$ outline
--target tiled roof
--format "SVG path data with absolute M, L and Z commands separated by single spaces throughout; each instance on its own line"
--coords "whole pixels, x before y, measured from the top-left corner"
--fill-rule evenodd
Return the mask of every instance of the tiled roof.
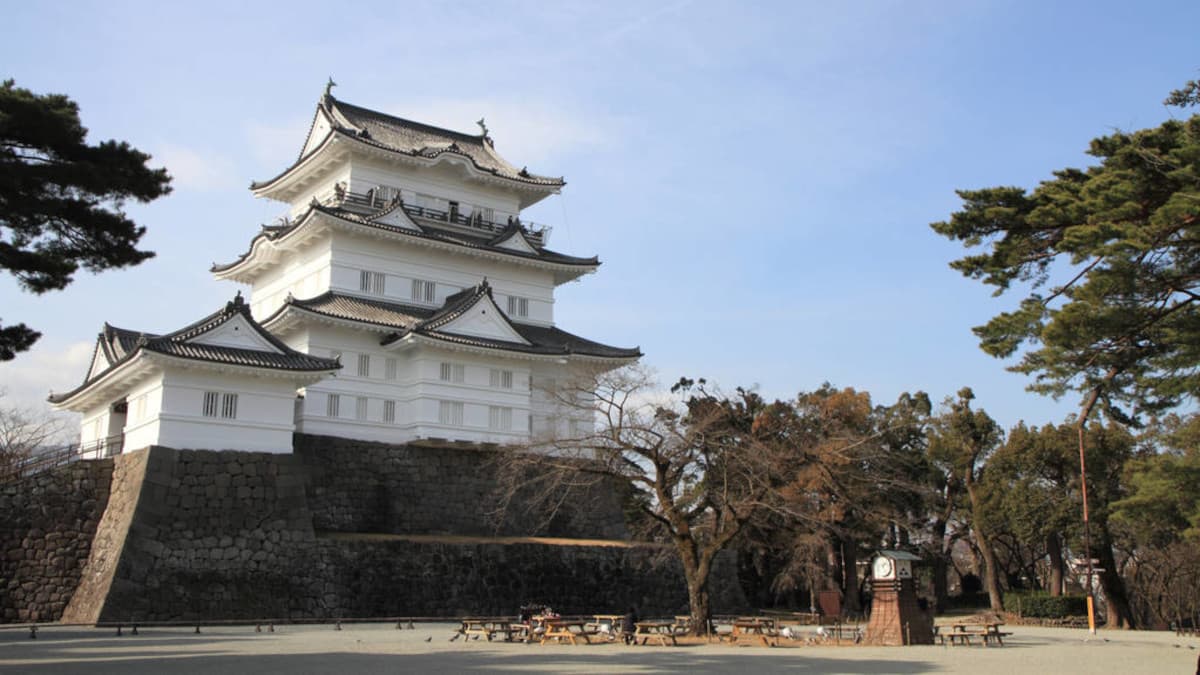
M 438 329 L 462 313 L 490 291 L 486 282 L 449 297 L 444 306 L 436 309 L 355 297 L 331 291 L 310 299 L 302 300 L 292 299 L 262 323 L 268 323 L 292 307 L 332 318 L 361 322 L 396 330 L 382 341 L 390 344 L 412 334 L 470 346 L 542 355 L 583 356 L 599 358 L 632 359 L 641 357 L 640 349 L 614 347 L 580 337 L 555 327 L 538 326 L 513 322 L 509 323 L 529 344 L 456 334 Z
M 583 267 L 595 267 L 601 265 L 597 256 L 587 258 L 571 256 L 543 248 L 536 249 L 537 255 L 496 246 L 490 242 L 503 240 L 492 236 L 475 236 L 422 227 L 420 231 L 390 225 L 366 218 L 359 214 L 345 209 L 313 203 L 306 212 L 288 226 L 264 226 L 261 231 L 252 241 L 249 249 L 232 262 L 225 264 L 215 264 L 210 268 L 211 272 L 217 273 L 233 268 L 247 259 L 252 253 L 254 243 L 261 238 L 274 241 L 284 237 L 305 223 L 315 211 L 361 225 L 392 233 L 484 251 L 520 259 L 533 260 L 555 264 Z
M 518 169 L 504 159 L 494 150 L 492 137 L 485 135 L 472 135 L 408 120 L 340 101 L 327 93 L 320 101 L 316 115 L 323 115 L 330 121 L 332 132 L 378 148 L 401 154 L 433 160 L 445 153 L 455 154 L 466 158 L 480 171 L 530 186 L 554 190 L 565 185 L 563 178 L 534 175 L 525 168 Z M 282 178 L 311 155 L 312 151 L 301 155 L 294 164 L 275 177 L 265 181 L 252 183 L 250 189 L 258 189 L 269 185 Z
M 396 117 L 343 102 L 330 96 L 323 102 L 332 113 L 335 120 L 357 132 L 359 139 L 390 150 L 432 158 L 444 152 L 451 152 L 466 156 L 481 170 L 518 181 L 549 186 L 561 186 L 566 183 L 559 177 L 538 176 L 514 167 L 496 153 L 488 136 L 466 134 Z
M 341 366 L 337 361 L 308 355 L 292 349 L 266 330 L 251 317 L 249 307 L 239 295 L 220 310 L 186 327 L 165 335 L 150 334 L 119 328 L 106 324 L 98 337 L 99 348 L 103 350 L 110 365 L 102 371 L 95 374 L 74 390 L 49 397 L 50 402 L 57 403 L 70 399 L 116 368 L 131 360 L 142 351 L 201 362 L 234 366 L 307 373 L 338 370 Z M 242 315 L 256 333 L 280 351 L 276 352 L 193 342 L 196 338 L 215 329 L 238 315 Z

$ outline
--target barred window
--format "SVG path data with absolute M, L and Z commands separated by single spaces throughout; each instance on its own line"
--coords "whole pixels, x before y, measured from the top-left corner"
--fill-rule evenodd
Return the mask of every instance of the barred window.
M 436 286 L 435 282 L 426 280 L 414 279 L 412 282 L 412 299 L 417 302 L 430 303 L 435 302 L 435 292 Z
M 366 354 L 361 354 L 358 356 L 357 367 L 357 375 L 364 377 L 370 377 L 370 355 Z
M 221 417 L 228 419 L 236 419 L 237 415 L 238 394 L 234 393 L 223 393 L 222 398 Z
M 489 406 L 489 430 L 510 431 L 512 428 L 512 415 L 513 409 L 509 407 L 505 407 Z
M 513 296 L 508 296 L 508 316 L 528 317 L 528 298 Z
M 383 408 L 383 422 L 388 423 L 395 423 L 396 402 L 392 400 L 385 400 Z
M 462 402 L 448 401 L 439 401 L 439 423 L 451 426 L 462 426 L 464 418 L 464 405 Z
M 390 380 L 397 380 L 398 368 L 397 359 L 393 358 L 387 358 L 385 362 L 385 379 Z
M 218 409 L 219 396 L 218 392 L 204 392 L 202 414 L 206 417 L 217 417 Z M 141 417 L 135 413 L 134 418 Z
M 360 271 L 360 291 L 377 295 L 385 295 L 385 274 L 378 272 L 364 271 Z
M 326 415 L 329 417 L 335 418 L 339 416 L 340 408 L 340 394 L 328 394 Z
M 465 382 L 465 365 L 445 362 L 444 362 L 440 364 L 440 380 L 448 382 L 461 383 Z
M 492 369 L 490 372 L 490 386 L 494 388 L 513 389 L 513 371 L 505 370 Z
M 356 397 L 356 404 L 355 415 L 357 420 L 366 420 L 368 416 L 368 397 Z

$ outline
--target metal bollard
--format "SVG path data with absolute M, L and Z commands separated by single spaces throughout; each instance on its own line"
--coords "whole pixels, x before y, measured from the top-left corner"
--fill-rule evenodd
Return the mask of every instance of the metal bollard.
M 122 626 L 118 624 L 116 634 L 117 636 L 121 636 L 123 635 L 122 630 Z
M 195 627 L 195 634 L 199 634 L 201 633 L 200 626 L 198 623 Z
M 35 625 L 31 625 L 30 628 L 30 639 L 36 639 L 37 637 L 37 626 Z
M 133 635 L 138 635 L 138 627 L 136 624 L 132 626 L 131 633 Z

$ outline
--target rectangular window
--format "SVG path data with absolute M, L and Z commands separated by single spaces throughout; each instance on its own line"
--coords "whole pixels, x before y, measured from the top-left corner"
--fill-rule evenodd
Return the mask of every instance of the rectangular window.
M 490 372 L 490 386 L 494 388 L 513 389 L 513 371 L 505 370 L 492 369 Z
M 385 362 L 385 379 L 390 380 L 396 380 L 398 367 L 397 360 L 394 358 L 387 358 Z
M 457 364 L 444 362 L 440 364 L 440 380 L 448 382 L 461 383 L 465 382 L 465 366 L 462 364 Z
M 512 427 L 512 415 L 513 409 L 509 407 L 505 407 L 489 406 L 489 429 L 501 431 L 511 431 Z
M 360 271 L 360 291 L 377 295 L 385 295 L 385 274 L 378 272 L 364 271 Z
M 202 414 L 206 417 L 217 417 L 218 413 L 219 395 L 217 392 L 205 392 L 203 400 L 203 409 Z M 135 419 L 140 418 L 136 411 L 137 405 L 141 400 L 140 398 L 135 400 L 135 411 L 134 415 Z
M 370 355 L 366 354 L 361 354 L 358 356 L 357 367 L 357 374 L 362 377 L 370 377 Z
M 436 283 L 432 281 L 414 279 L 412 282 L 412 300 L 416 302 L 427 303 L 435 303 L 435 297 Z
M 383 422 L 388 423 L 394 423 L 395 421 L 396 402 L 392 400 L 385 400 L 383 408 Z
M 446 401 L 439 401 L 439 423 L 450 426 L 462 426 L 464 417 L 464 405 L 462 402 Z
M 488 207 L 476 206 L 474 212 L 480 220 L 491 222 L 495 222 L 494 210 Z
M 336 394 L 328 394 L 327 401 L 327 407 L 326 414 L 328 417 L 335 418 L 339 416 L 340 408 L 340 395 Z
M 224 393 L 222 396 L 221 417 L 228 419 L 236 419 L 237 413 L 238 394 L 234 393 Z
M 528 317 L 528 298 L 513 296 L 508 296 L 508 316 Z
M 368 415 L 368 397 L 356 397 L 356 404 L 355 415 L 357 420 L 366 420 Z

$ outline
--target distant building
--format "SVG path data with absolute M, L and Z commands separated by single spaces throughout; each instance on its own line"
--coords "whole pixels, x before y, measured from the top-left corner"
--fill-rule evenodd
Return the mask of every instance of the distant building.
M 156 338 L 106 326 L 83 386 L 50 399 L 56 406 L 84 413 L 81 443 L 99 453 L 148 445 L 290 451 L 292 431 L 385 442 L 437 439 L 511 444 L 593 422 L 586 413 L 557 399 L 556 389 L 582 370 L 607 370 L 638 360 L 639 349 L 612 347 L 568 333 L 554 325 L 554 292 L 559 285 L 596 271 L 600 262 L 547 249 L 549 230 L 521 221 L 521 210 L 561 190 L 565 181 L 519 170 L 499 156 L 481 119 L 481 135 L 469 135 L 406 120 L 340 102 L 326 90 L 297 161 L 276 177 L 250 186 L 255 195 L 288 203 L 289 213 L 276 224 L 264 226 L 237 261 L 212 267 L 214 277 L 251 285 L 248 306 L 239 297 L 223 311 L 178 332 Z

